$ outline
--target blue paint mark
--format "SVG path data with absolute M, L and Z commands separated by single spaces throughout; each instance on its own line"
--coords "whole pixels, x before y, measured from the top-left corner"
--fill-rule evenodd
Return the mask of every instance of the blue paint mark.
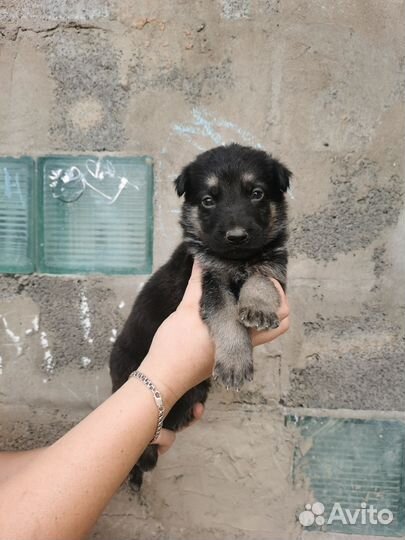
M 214 143 L 219 145 L 224 143 L 222 136 L 213 129 L 212 121 L 204 117 L 204 114 L 197 109 L 193 109 L 193 117 L 194 115 L 196 125 L 201 126 L 202 130 L 202 134 L 209 137 Z
M 173 127 L 174 131 L 180 134 L 188 135 L 190 134 L 194 135 L 198 135 L 200 133 L 199 132 L 195 127 L 191 126 L 184 126 L 179 124 L 175 124 Z
M 173 131 L 183 137 L 195 147 L 202 150 L 207 149 L 208 144 L 204 149 L 197 141 L 200 136 L 208 139 L 216 145 L 222 145 L 228 142 L 232 142 L 238 139 L 243 143 L 258 148 L 263 149 L 262 145 L 256 142 L 255 136 L 248 131 L 241 128 L 233 122 L 223 119 L 218 119 L 207 111 L 195 108 L 191 110 L 194 120 L 190 125 L 174 124 Z M 223 134 L 219 131 L 224 131 L 228 132 Z
M 251 144 L 250 145 L 263 150 L 263 146 L 259 143 L 256 143 L 253 135 L 249 132 L 241 128 L 235 124 L 231 122 L 224 120 L 218 120 L 217 123 L 218 126 L 233 130 L 237 132 L 245 143 Z

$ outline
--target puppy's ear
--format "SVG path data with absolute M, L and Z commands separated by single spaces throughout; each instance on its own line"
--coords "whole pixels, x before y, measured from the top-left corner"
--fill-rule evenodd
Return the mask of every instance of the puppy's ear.
M 180 197 L 184 194 L 186 181 L 183 173 L 181 173 L 174 181 L 176 193 Z
M 276 159 L 272 158 L 271 160 L 272 164 L 272 175 L 276 182 L 278 187 L 281 192 L 285 193 L 290 186 L 290 178 L 292 175 L 291 171 L 284 165 Z
M 189 179 L 189 175 L 187 166 L 182 171 L 180 175 L 174 180 L 175 187 L 177 195 L 180 197 L 186 192 Z

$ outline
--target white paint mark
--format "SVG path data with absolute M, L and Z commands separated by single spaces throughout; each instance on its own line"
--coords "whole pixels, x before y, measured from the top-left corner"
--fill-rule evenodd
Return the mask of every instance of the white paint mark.
M 117 200 L 121 193 L 128 183 L 128 180 L 124 177 L 122 177 L 120 181 L 120 182 L 117 193 L 116 194 L 110 201 L 108 204 L 114 204 L 116 200 Z M 139 189 L 137 186 L 137 190 L 139 191 Z
M 32 321 L 32 326 L 34 331 L 37 332 L 39 329 L 39 317 L 37 314 Z
M 81 363 L 83 367 L 88 367 L 91 363 L 92 362 L 91 359 L 85 356 L 84 355 L 81 359 Z
M 110 160 L 106 160 L 102 161 L 101 159 L 96 160 L 88 159 L 86 162 L 86 167 L 87 171 L 92 177 L 96 179 L 103 180 L 107 176 L 113 178 L 115 175 L 115 169 L 113 165 Z
M 2 317 L 3 323 L 7 334 L 13 343 L 17 344 L 20 340 L 20 337 L 14 334 L 10 328 L 9 330 L 8 324 L 5 318 L 6 317 Z
M 53 361 L 53 357 L 50 351 L 51 350 L 46 350 L 44 354 L 45 365 L 46 369 L 49 373 L 53 372 L 54 366 Z
M 108 204 L 114 204 L 128 185 L 140 192 L 140 186 L 135 183 L 131 182 L 125 177 L 121 177 L 117 175 L 114 167 L 110 160 L 101 159 L 95 160 L 87 159 L 84 173 L 78 166 L 72 166 L 66 170 L 62 169 L 53 169 L 48 176 L 49 181 L 49 186 L 52 191 L 53 197 L 57 198 L 67 203 L 71 203 L 77 201 L 82 195 L 87 188 L 93 191 L 108 201 Z M 94 185 L 95 179 L 100 185 L 111 185 L 115 186 L 115 182 L 119 181 L 118 189 L 113 197 L 109 195 Z M 65 187 L 69 188 L 69 194 L 65 195 Z M 110 179 L 110 183 L 106 184 L 106 179 Z M 91 182 L 87 179 L 90 175 Z
M 3 360 L 1 356 L 0 357 L 0 375 L 4 374 L 3 373 Z
M 81 291 L 80 296 L 80 319 L 83 330 L 84 339 L 89 343 L 92 344 L 94 340 L 90 336 L 91 326 L 90 313 L 88 301 L 87 297 L 84 291 Z
M 49 344 L 46 333 L 43 330 L 40 334 L 40 341 L 41 345 L 44 350 L 44 357 L 45 369 L 48 373 L 52 373 L 54 369 L 55 365 L 54 364 L 54 360 L 51 352 L 49 348 Z
M 120 310 L 121 309 L 124 308 L 125 304 L 125 302 L 123 301 L 121 301 L 118 306 Z
M 40 337 L 41 346 L 45 349 L 49 347 L 49 344 L 46 333 L 45 332 L 41 332 Z
M 40 340 L 41 346 L 45 349 L 49 347 L 49 344 L 46 333 L 45 332 L 41 332 L 40 336 Z
M 7 335 L 15 346 L 17 352 L 17 356 L 20 356 L 22 352 L 22 348 L 20 344 L 20 337 L 15 334 L 14 333 L 9 327 L 7 321 L 5 317 L 0 315 L 2 318 L 3 324 Z
M 26 335 L 30 335 L 34 332 L 38 332 L 39 328 L 39 317 L 37 314 L 32 321 L 32 328 L 26 330 L 25 333 Z
M 116 341 L 117 334 L 117 330 L 116 329 L 112 329 L 112 336 L 110 338 L 110 342 L 113 343 Z

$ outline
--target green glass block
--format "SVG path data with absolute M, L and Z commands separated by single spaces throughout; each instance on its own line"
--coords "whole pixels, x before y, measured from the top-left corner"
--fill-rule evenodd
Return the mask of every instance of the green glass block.
M 100 159 L 96 157 L 49 156 L 38 159 L 39 203 L 39 230 L 38 263 L 40 272 L 60 274 L 89 273 L 120 274 L 146 274 L 152 271 L 153 193 L 153 165 L 150 157 L 104 157 Z
M 295 449 L 294 462 L 294 482 L 307 484 L 314 499 L 306 502 L 311 503 L 316 501 L 324 504 L 325 512 L 321 515 L 325 523 L 320 526 L 316 522 L 305 529 L 339 533 L 397 537 L 405 535 L 405 424 L 400 421 L 348 419 L 302 416 L 288 416 L 286 425 L 295 425 L 299 431 L 301 442 Z M 378 521 L 376 512 L 370 520 L 369 511 L 372 505 L 377 512 L 384 509 L 391 510 L 393 519 L 389 524 Z M 354 518 L 357 509 L 364 510 L 364 514 L 359 513 L 355 522 L 351 523 L 347 512 L 347 508 Z M 343 515 L 336 506 L 337 502 L 342 509 Z M 384 521 L 388 515 L 383 514 Z M 328 523 L 330 516 L 334 518 Z
M 34 269 L 34 241 L 33 210 L 34 196 L 33 192 L 34 180 L 34 162 L 29 158 L 0 158 L 0 272 L 7 273 L 31 273 Z

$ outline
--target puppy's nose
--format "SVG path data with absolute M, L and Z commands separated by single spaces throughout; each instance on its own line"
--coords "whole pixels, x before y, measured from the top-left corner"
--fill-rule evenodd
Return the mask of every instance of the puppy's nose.
M 246 230 L 242 228 L 238 227 L 228 231 L 227 232 L 225 236 L 227 241 L 233 244 L 241 244 L 247 241 L 248 239 L 248 234 Z

